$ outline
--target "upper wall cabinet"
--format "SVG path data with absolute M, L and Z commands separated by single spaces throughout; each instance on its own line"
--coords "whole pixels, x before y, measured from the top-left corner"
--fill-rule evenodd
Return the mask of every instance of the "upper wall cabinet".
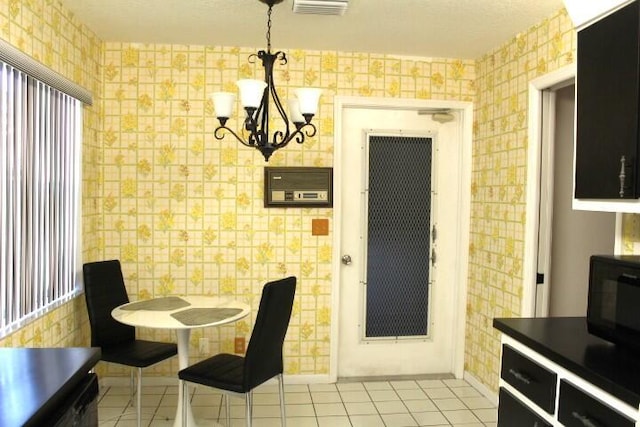
M 639 2 L 635 1 L 578 31 L 577 68 L 575 181 L 574 208 L 630 212 L 640 212 L 640 167 L 638 154 L 640 144 L 639 113 L 640 13 Z M 591 200 L 612 201 L 607 208 L 596 209 L 592 203 L 580 206 L 579 200 Z
M 638 2 L 634 2 L 586 28 L 578 32 L 577 92 L 576 169 L 575 198 L 607 199 L 616 198 L 638 198 L 635 171 L 638 147 L 638 71 L 639 49 L 638 29 L 639 19 Z
M 629 3 L 634 0 L 563 0 L 564 5 L 576 29 L 579 30 L 589 25 L 603 16 L 610 13 L 621 6 Z

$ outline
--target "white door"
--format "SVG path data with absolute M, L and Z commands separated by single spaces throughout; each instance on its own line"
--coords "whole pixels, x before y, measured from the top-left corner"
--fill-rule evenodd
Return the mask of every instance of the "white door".
M 453 347 L 456 340 L 454 311 L 456 300 L 455 252 L 458 191 L 457 168 L 458 150 L 455 135 L 457 127 L 455 123 L 441 124 L 432 121 L 431 116 L 420 115 L 414 110 L 396 110 L 365 108 L 346 108 L 342 114 L 341 171 L 341 255 L 350 258 L 341 266 L 338 359 L 338 377 L 353 377 L 452 373 L 454 369 Z M 415 331 L 412 327 L 400 328 L 409 332 L 396 336 L 386 328 L 387 319 L 378 324 L 378 328 L 370 326 L 374 316 L 367 314 L 367 282 L 375 272 L 367 264 L 367 259 L 374 262 L 382 258 L 370 255 L 367 239 L 370 235 L 368 186 L 370 182 L 370 173 L 376 173 L 369 163 L 371 137 L 432 138 L 431 143 L 439 149 L 433 151 L 432 166 L 425 164 L 424 174 L 432 168 L 434 172 L 431 182 L 431 210 L 426 215 L 437 228 L 437 239 L 424 243 L 436 252 L 435 267 L 431 265 L 428 254 L 422 260 L 429 276 L 425 281 L 424 295 L 427 299 L 424 333 Z M 448 159 L 446 166 L 439 164 L 436 168 L 436 160 Z M 434 234 L 428 229 L 426 236 Z M 386 305 L 382 293 L 382 306 Z

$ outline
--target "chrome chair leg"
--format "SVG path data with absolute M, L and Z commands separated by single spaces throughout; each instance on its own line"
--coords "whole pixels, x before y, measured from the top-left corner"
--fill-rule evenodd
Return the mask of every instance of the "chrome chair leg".
M 252 394 L 249 390 L 249 392 L 245 393 L 246 413 L 246 426 L 248 427 L 252 427 Z
M 130 401 L 132 406 L 134 405 L 135 387 L 134 370 L 133 366 L 130 370 Z
M 188 421 L 187 412 L 188 412 L 186 409 L 189 402 L 187 382 L 185 381 L 181 381 L 182 393 L 183 397 L 182 408 L 182 426 L 187 426 Z
M 141 403 L 142 381 L 142 368 L 138 368 L 137 371 L 137 402 L 136 406 L 137 420 L 137 427 L 141 427 Z
M 280 374 L 276 377 L 278 377 L 279 389 L 280 405 L 281 417 L 281 426 L 286 427 L 285 401 L 284 385 L 283 378 L 283 374 Z
M 230 401 L 230 396 L 226 393 L 222 396 L 224 396 L 225 405 L 226 421 L 226 425 L 230 427 L 231 425 L 231 421 L 230 412 L 231 408 Z

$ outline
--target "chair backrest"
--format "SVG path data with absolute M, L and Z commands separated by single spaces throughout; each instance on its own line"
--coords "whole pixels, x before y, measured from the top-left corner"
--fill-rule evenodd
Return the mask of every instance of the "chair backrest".
M 296 277 L 289 277 L 267 283 L 263 289 L 259 307 L 251 337 L 247 349 L 245 357 L 244 376 L 243 380 L 245 389 L 252 389 L 277 375 L 283 373 L 283 361 L 282 350 L 292 311 L 296 285 Z
M 119 260 L 111 260 L 83 264 L 84 290 L 91 330 L 91 345 L 95 347 L 105 347 L 135 340 L 135 328 L 116 321 L 111 315 L 111 311 L 116 307 L 129 301 Z

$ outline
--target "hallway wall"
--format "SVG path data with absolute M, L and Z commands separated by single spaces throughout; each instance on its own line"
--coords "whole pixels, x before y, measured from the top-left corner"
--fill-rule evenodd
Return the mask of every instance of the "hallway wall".
M 521 312 L 523 285 L 522 276 L 526 203 L 528 85 L 532 79 L 575 61 L 576 33 L 566 11 L 562 10 L 483 56 L 476 61 L 476 90 L 472 182 L 470 254 L 465 355 L 465 369 L 492 390 L 497 391 L 499 376 L 500 335 L 492 326 L 493 317 L 518 317 Z

